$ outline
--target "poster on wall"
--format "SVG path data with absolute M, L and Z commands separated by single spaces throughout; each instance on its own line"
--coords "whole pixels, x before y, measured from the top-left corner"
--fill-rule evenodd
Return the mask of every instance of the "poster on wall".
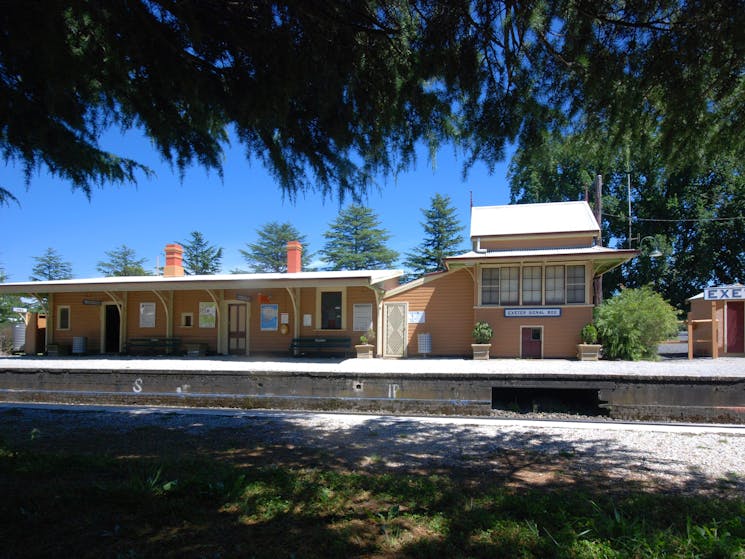
M 155 320 L 156 312 L 155 303 L 148 302 L 140 303 L 140 311 L 139 324 L 140 328 L 150 328 L 155 327 Z
M 408 311 L 408 322 L 411 324 L 422 324 L 426 323 L 426 318 L 425 311 Z
M 276 331 L 278 328 L 278 304 L 262 304 L 260 314 L 261 320 L 261 331 Z
M 216 326 L 217 308 L 216 303 L 212 302 L 199 302 L 199 328 L 213 328 Z

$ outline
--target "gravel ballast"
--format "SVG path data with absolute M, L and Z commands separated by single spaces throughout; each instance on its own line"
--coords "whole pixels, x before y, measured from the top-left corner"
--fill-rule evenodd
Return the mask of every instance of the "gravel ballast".
M 183 410 L 159 408 L 116 408 L 0 404 L 0 436 L 5 442 L 23 447 L 54 449 L 88 448 L 92 441 L 105 440 L 108 452 L 145 452 L 147 448 L 158 448 L 170 439 L 194 452 L 225 452 L 227 448 L 240 448 L 267 461 L 289 461 L 299 466 L 320 467 L 333 464 L 344 469 L 426 473 L 459 472 L 469 475 L 502 477 L 509 484 L 534 486 L 579 483 L 604 484 L 611 490 L 623 490 L 632 486 L 687 493 L 712 492 L 728 496 L 745 495 L 745 428 L 731 426 L 654 424 L 529 421 L 513 419 L 402 417 L 394 416 L 230 410 Z

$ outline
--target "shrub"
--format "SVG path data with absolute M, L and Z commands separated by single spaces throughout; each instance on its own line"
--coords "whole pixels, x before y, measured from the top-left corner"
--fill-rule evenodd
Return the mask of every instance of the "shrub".
M 481 321 L 476 323 L 472 331 L 472 336 L 475 344 L 485 344 L 490 343 L 493 336 L 493 329 L 487 322 Z
M 678 311 L 649 287 L 645 286 L 637 289 L 622 289 L 620 293 L 605 301 L 595 311 L 595 322 L 604 350 L 604 354 L 610 359 L 638 360 L 643 359 L 655 359 L 657 355 L 657 346 L 660 342 L 677 334 L 677 319 Z
M 365 334 L 361 335 L 359 339 L 361 344 L 372 344 L 376 337 L 375 332 L 372 328 L 371 328 L 367 330 Z
M 598 332 L 596 327 L 592 323 L 588 323 L 581 329 L 580 336 L 583 344 L 597 344 L 598 338 Z

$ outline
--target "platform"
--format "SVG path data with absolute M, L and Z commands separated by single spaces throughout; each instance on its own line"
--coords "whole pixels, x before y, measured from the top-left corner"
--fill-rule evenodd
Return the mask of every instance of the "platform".
M 745 423 L 745 360 L 740 358 L 700 359 L 665 359 L 653 362 L 493 359 L 485 362 L 466 359 L 379 359 L 194 357 L 176 358 L 81 357 L 60 358 L 16 357 L 0 359 L 0 399 L 6 401 L 70 401 L 110 403 L 153 403 L 258 408 L 311 409 L 346 409 L 370 411 L 477 414 L 488 415 L 494 407 L 506 406 L 517 411 L 544 411 L 547 406 L 581 401 L 590 407 L 594 404 L 614 417 L 625 418 L 715 421 Z

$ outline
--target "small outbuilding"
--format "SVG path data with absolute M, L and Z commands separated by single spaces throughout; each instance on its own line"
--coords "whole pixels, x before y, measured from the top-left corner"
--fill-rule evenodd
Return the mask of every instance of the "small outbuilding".
M 711 286 L 695 296 L 687 300 L 690 304 L 690 310 L 688 314 L 690 351 L 688 356 L 745 356 L 745 286 L 739 285 Z

